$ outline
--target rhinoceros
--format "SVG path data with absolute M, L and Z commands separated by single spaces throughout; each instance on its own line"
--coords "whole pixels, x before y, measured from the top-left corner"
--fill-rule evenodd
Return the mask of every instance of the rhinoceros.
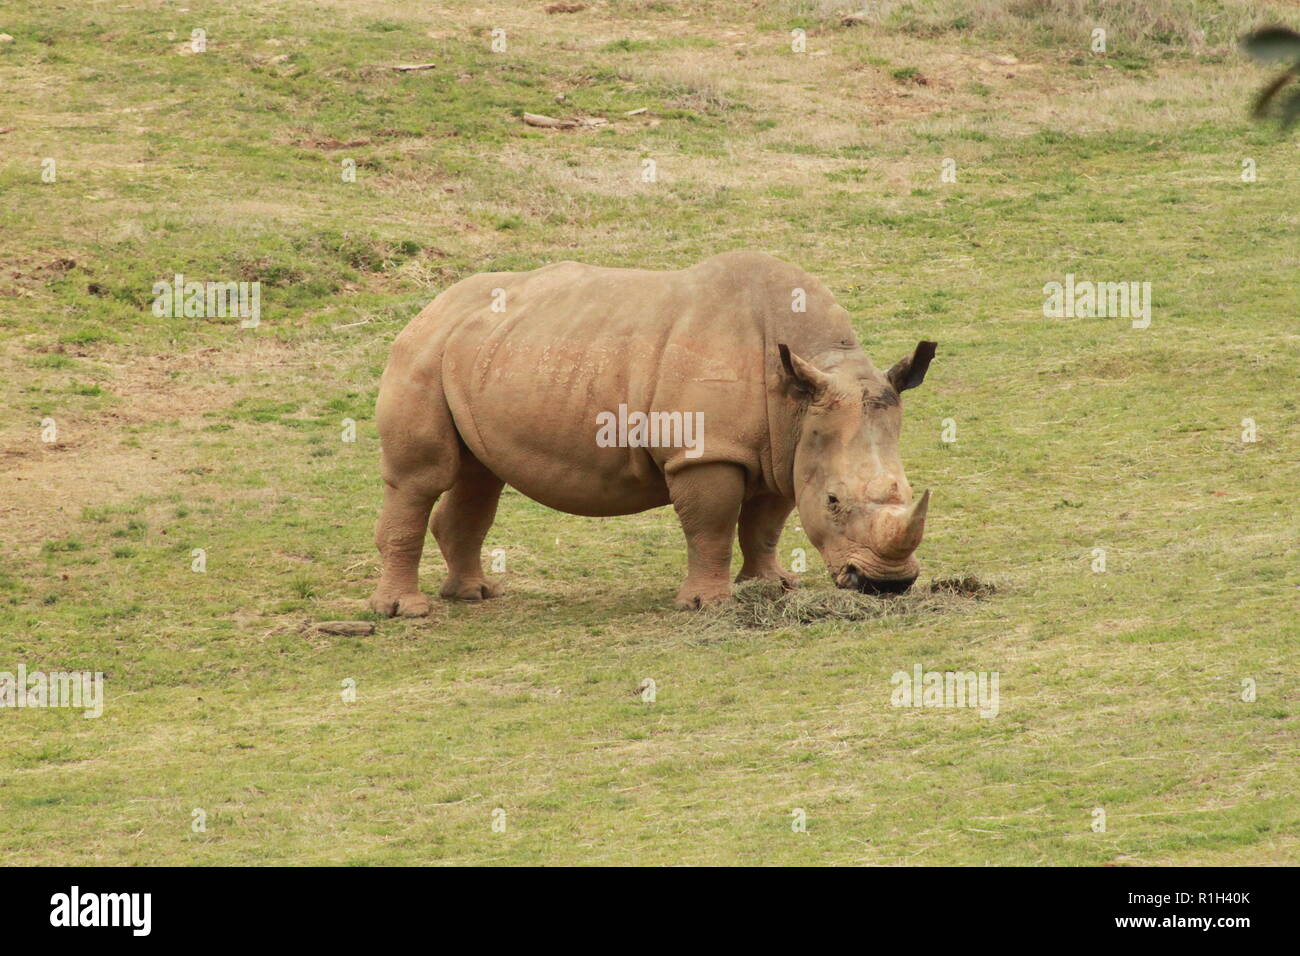
M 375 537 L 383 569 L 370 607 L 383 615 L 421 616 L 430 609 L 417 581 L 427 523 L 448 565 L 441 596 L 475 602 L 500 593 L 484 573 L 480 554 L 505 484 L 549 508 L 581 516 L 627 515 L 672 503 L 685 534 L 689 568 L 676 603 L 693 608 L 730 597 L 733 541 L 738 535 L 743 561 L 737 580 L 763 579 L 796 585 L 775 553 L 784 524 L 793 508 L 837 586 L 875 594 L 904 592 L 919 574 L 914 552 L 922 538 L 930 492 L 915 500 L 899 458 L 900 393 L 922 383 L 937 345 L 926 340 L 882 374 L 858 345 L 847 313 L 818 278 L 766 254 L 732 251 L 678 271 L 607 268 L 567 261 L 524 272 L 485 273 L 462 280 L 439 295 L 396 337 L 376 401 L 385 495 Z

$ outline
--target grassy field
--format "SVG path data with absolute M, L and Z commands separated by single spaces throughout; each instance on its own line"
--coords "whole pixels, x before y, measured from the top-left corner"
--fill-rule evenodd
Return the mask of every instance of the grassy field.
M 531 3 L 345 0 L 29 3 L 0 2 L 0 249 L 0 666 L 106 672 L 107 705 L 96 721 L 68 709 L 0 710 L 0 855 L 11 864 L 1294 864 L 1300 861 L 1300 454 L 1298 143 L 1244 117 L 1251 93 L 1268 78 L 1233 49 L 1237 35 L 1260 22 L 1297 20 L 1295 8 L 1206 2 L 870 3 L 868 23 L 845 28 L 833 3 L 597 2 L 568 15 Z M 758 623 L 731 609 L 697 616 L 671 608 L 686 554 L 671 510 L 597 521 L 553 513 L 508 490 L 487 545 L 505 559 L 507 597 L 475 607 L 436 602 L 429 619 L 380 621 L 369 637 L 322 635 L 311 622 L 361 618 L 378 569 L 371 539 L 380 496 L 373 403 L 390 340 L 426 302 L 460 276 L 563 259 L 675 269 L 731 248 L 770 251 L 821 277 L 853 315 L 866 351 L 886 366 L 924 337 L 941 343 L 925 386 L 907 394 L 902 452 L 912 484 L 935 489 L 919 581 L 971 575 L 998 586 L 986 599 L 908 600 L 878 618 Z M 999 673 L 1000 713 L 891 707 L 891 675 L 915 667 Z M 154 316 L 152 285 L 174 276 L 262 283 L 262 322 Z M 1044 317 L 1045 283 L 1078 280 L 1151 282 L 1152 320 Z M 807 590 L 831 589 L 821 561 L 792 521 L 781 550 L 808 549 Z M 525 126 L 522 112 L 608 121 L 567 131 Z M 421 583 L 435 593 L 442 561 L 431 547 Z

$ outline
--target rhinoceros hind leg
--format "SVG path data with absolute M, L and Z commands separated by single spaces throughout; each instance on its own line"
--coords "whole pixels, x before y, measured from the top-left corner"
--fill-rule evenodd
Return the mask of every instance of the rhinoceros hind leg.
M 481 563 L 481 551 L 483 543 L 495 517 L 503 482 L 486 468 L 466 449 L 461 449 L 460 470 L 455 483 L 434 511 L 430 526 L 448 567 L 448 575 L 439 592 L 441 597 L 472 602 L 500 596 L 500 586 L 486 578 Z
M 688 574 L 675 600 L 679 607 L 691 609 L 731 598 L 730 567 L 732 548 L 744 493 L 744 471 L 738 466 L 726 463 L 709 463 L 688 467 L 668 477 L 669 494 L 686 536 L 688 552 Z
M 429 614 L 430 603 L 418 588 L 418 571 L 429 514 L 438 496 L 438 492 L 419 482 L 407 482 L 400 486 L 386 484 L 381 515 L 377 525 L 375 541 L 381 556 L 381 578 L 369 602 L 371 610 L 386 616 L 420 617 Z
M 739 541 L 744 559 L 742 567 L 736 579 L 737 583 L 753 579 L 779 582 L 786 590 L 798 586 L 798 576 L 781 567 L 776 553 L 784 525 L 795 503 L 778 495 L 757 495 L 745 501 L 739 516 Z
M 453 485 L 461 465 L 460 443 L 448 410 L 438 391 L 411 386 L 401 377 L 383 383 L 377 409 L 377 419 L 382 445 L 382 472 L 385 486 L 383 504 L 374 539 L 381 556 L 381 576 L 369 605 L 373 611 L 388 616 L 420 617 L 429 614 L 430 602 L 419 590 L 418 571 L 430 514 L 440 495 Z

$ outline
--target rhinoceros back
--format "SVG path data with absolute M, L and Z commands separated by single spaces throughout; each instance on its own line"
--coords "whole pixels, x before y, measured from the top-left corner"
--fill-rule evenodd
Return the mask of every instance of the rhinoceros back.
M 846 315 L 820 282 L 793 266 L 759 253 L 728 253 L 676 272 L 616 269 L 564 262 L 524 273 L 489 273 L 469 278 L 443 293 L 408 331 L 432 343 L 423 361 L 440 362 L 440 383 L 457 429 L 473 455 L 508 484 L 552 508 L 583 515 L 626 514 L 669 503 L 665 474 L 703 462 L 729 461 L 745 469 L 749 483 L 777 489 L 791 453 L 782 410 L 786 403 L 775 346 L 778 340 L 807 355 L 853 339 Z M 624 418 L 635 413 L 691 416 L 704 427 L 693 446 L 603 447 L 598 441 L 603 413 Z M 795 311 L 802 290 L 806 311 Z

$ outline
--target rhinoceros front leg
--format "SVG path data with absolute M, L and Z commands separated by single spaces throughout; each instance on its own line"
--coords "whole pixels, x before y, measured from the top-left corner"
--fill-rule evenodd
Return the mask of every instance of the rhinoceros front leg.
M 786 588 L 794 588 L 798 583 L 797 576 L 783 569 L 777 556 L 777 550 L 784 525 L 795 503 L 779 495 L 757 495 L 747 500 L 741 510 L 739 518 L 739 540 L 744 560 L 736 582 L 755 579 L 779 582 Z
M 687 608 L 698 608 L 706 604 L 728 599 L 731 593 L 730 566 L 733 543 L 744 494 L 744 472 L 739 466 L 723 463 L 707 463 L 688 467 L 667 478 L 669 494 L 682 525 L 688 547 L 688 575 L 677 596 L 677 606 Z
M 499 596 L 499 587 L 486 578 L 481 563 L 482 545 L 494 520 L 503 483 L 468 452 L 462 452 L 460 469 L 456 482 L 434 510 L 430 526 L 448 567 L 448 575 L 440 590 L 442 598 L 476 601 Z

